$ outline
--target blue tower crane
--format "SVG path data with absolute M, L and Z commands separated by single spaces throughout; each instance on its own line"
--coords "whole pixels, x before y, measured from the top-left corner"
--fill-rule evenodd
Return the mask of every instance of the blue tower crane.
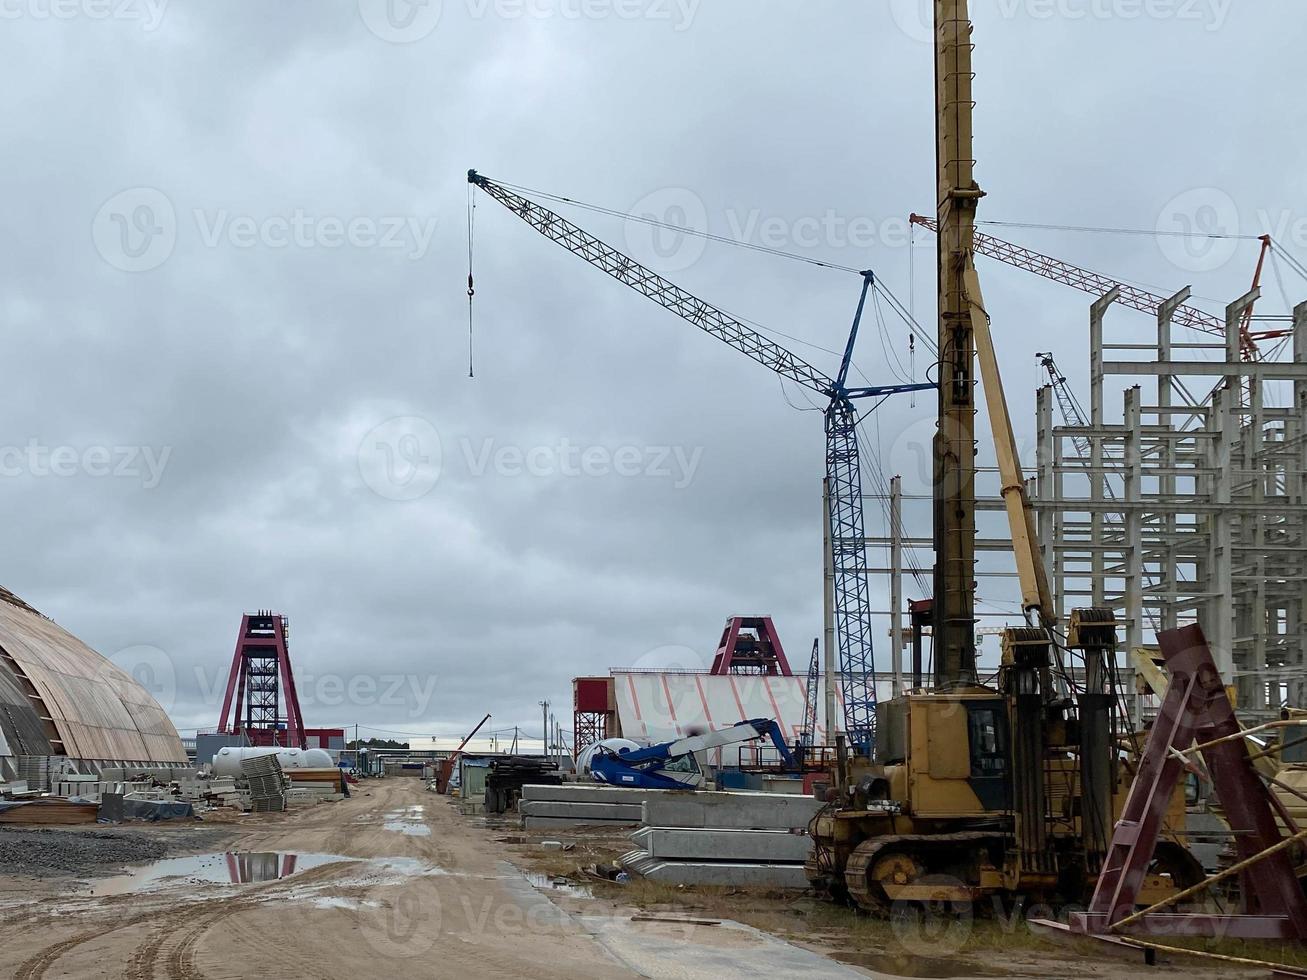
M 869 756 L 874 743 L 876 704 L 871 605 L 865 573 L 865 536 L 855 401 L 902 392 L 936 389 L 933 383 L 848 387 L 848 372 L 867 296 L 875 281 L 874 272 L 864 271 L 860 299 L 838 371 L 833 379 L 770 339 L 666 279 L 552 211 L 471 169 L 467 180 L 541 234 L 626 285 L 785 378 L 825 397 L 826 475 L 829 491 L 829 521 L 835 633 L 841 673 L 845 682 L 845 727 L 850 743 Z

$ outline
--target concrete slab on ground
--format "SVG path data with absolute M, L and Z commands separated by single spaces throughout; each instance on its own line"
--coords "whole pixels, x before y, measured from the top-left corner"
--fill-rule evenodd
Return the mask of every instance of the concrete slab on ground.
M 631 835 L 632 842 L 655 858 L 681 860 L 758 862 L 803 864 L 812 850 L 812 838 L 780 830 L 768 830 L 646 827 Z
M 523 828 L 529 830 L 549 830 L 588 827 L 624 829 L 632 827 L 638 824 L 638 820 L 608 820 L 576 818 L 562 818 L 525 816 L 521 819 Z
M 613 803 L 625 804 L 640 803 L 653 794 L 665 793 L 669 791 L 615 787 L 593 783 L 566 783 L 558 786 L 548 785 L 525 785 L 522 790 L 522 799 L 533 801 Z
M 585 803 L 554 801 L 523 800 L 519 804 L 519 811 L 523 816 L 580 819 L 619 820 L 638 822 L 642 815 L 642 805 L 638 803 L 621 804 L 611 803 Z
M 775 864 L 740 862 L 706 862 L 672 861 L 650 857 L 646 851 L 638 850 L 620 856 L 618 863 L 630 874 L 669 884 L 702 885 L 724 887 L 762 887 L 804 889 L 809 886 L 803 864 Z
M 823 804 L 815 798 L 784 794 L 733 793 L 711 792 L 690 794 L 678 793 L 665 797 L 651 797 L 643 803 L 642 823 L 647 826 L 665 828 L 680 827 L 790 830 L 794 828 L 805 828 Z

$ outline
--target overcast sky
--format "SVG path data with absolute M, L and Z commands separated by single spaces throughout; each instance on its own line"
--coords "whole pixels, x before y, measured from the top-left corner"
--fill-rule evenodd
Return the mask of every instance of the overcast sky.
M 264 607 L 287 613 L 307 722 L 437 734 L 464 731 L 489 711 L 495 728 L 538 725 L 543 697 L 570 717 L 570 678 L 615 666 L 706 663 L 728 614 L 771 613 L 799 670 L 820 627 L 822 421 L 799 391 L 547 242 L 484 196 L 476 217 L 476 379 L 467 378 L 467 168 L 507 181 L 877 273 L 906 301 L 933 331 L 933 238 L 908 248 L 905 216 L 934 208 L 932 54 L 916 3 L 841 0 L 305 0 L 0 0 L 0 77 L 4 84 L 0 317 L 8 350 L 0 460 L 7 537 L 3 584 L 151 684 L 182 730 L 213 726 L 241 612 Z M 1299 0 L 989 0 L 976 4 L 977 177 L 988 192 L 981 218 L 1049 224 L 1271 233 L 1307 261 L 1307 150 L 1299 89 L 1307 7 Z M 858 277 L 572 210 L 567 215 L 722 307 L 762 323 L 820 369 L 832 371 L 857 299 Z M 1004 228 L 1008 238 L 1167 293 L 1189 283 L 1212 311 L 1247 289 L 1256 244 Z M 1051 348 L 1084 397 L 1088 297 L 989 262 L 981 267 L 1017 427 L 1030 438 L 1038 351 Z M 924 491 L 921 447 L 933 429 L 932 397 L 887 403 L 865 429 L 885 471 Z M 887 311 L 883 337 L 871 315 L 856 360 L 875 384 L 912 372 L 905 325 Z M 1307 284 L 1286 271 L 1284 292 L 1270 279 L 1264 313 L 1307 298 Z M 1150 319 L 1124 310 L 1110 321 L 1119 336 L 1150 333 Z

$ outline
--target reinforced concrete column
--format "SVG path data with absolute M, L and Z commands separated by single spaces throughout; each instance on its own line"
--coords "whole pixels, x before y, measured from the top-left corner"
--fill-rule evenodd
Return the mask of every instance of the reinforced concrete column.
M 1209 517 L 1208 558 L 1208 577 L 1198 590 L 1210 594 L 1204 605 L 1207 612 L 1202 625 L 1225 684 L 1237 683 L 1233 653 L 1233 634 L 1231 501 L 1232 475 L 1231 470 L 1230 433 L 1233 426 L 1232 415 L 1237 418 L 1237 402 L 1239 395 L 1237 388 L 1232 391 L 1225 389 L 1214 391 L 1211 400 L 1211 412 L 1208 423 L 1210 432 L 1209 502 L 1216 505 Z M 1229 405 L 1232 400 L 1235 404 L 1235 411 L 1231 413 Z
M 1142 467 L 1141 436 L 1141 389 L 1135 385 L 1124 392 L 1124 499 L 1122 557 L 1125 575 L 1124 589 L 1127 663 L 1134 650 L 1143 644 L 1144 611 L 1143 606 L 1143 554 L 1141 501 Z M 1137 730 L 1140 706 L 1137 690 L 1130 691 L 1130 714 L 1133 727 Z
M 1042 557 L 1050 587 L 1054 611 L 1060 618 L 1068 612 L 1063 605 L 1064 584 L 1062 580 L 1062 569 L 1058 545 L 1061 541 L 1063 504 L 1059 471 L 1059 440 L 1055 437 L 1052 405 L 1054 394 L 1052 387 L 1046 385 L 1037 391 L 1036 498 L 1039 505 L 1037 509 L 1037 527 Z
M 1124 509 L 1123 518 L 1124 538 L 1122 545 L 1125 580 L 1125 611 L 1127 619 L 1127 649 L 1132 650 L 1143 643 L 1143 606 L 1142 515 L 1138 507 L 1141 502 L 1141 473 L 1142 469 L 1140 388 L 1136 386 L 1124 391 Z
M 1224 417 L 1220 423 L 1224 456 L 1217 473 L 1217 486 L 1223 486 L 1222 504 L 1216 516 L 1216 544 L 1221 558 L 1212 572 L 1225 608 L 1222 618 L 1228 635 L 1229 655 L 1237 686 L 1239 706 L 1257 710 L 1265 706 L 1265 665 L 1258 665 L 1249 643 L 1236 652 L 1241 637 L 1256 636 L 1257 628 L 1247 587 L 1250 583 L 1245 567 L 1239 567 L 1240 590 L 1236 593 L 1236 562 L 1249 562 L 1250 555 L 1235 553 L 1235 541 L 1252 544 L 1251 527 L 1258 518 L 1231 506 L 1236 496 L 1242 497 L 1244 486 L 1257 483 L 1256 462 L 1251 456 L 1252 434 L 1251 396 L 1245 405 L 1245 375 L 1242 358 L 1241 325 L 1245 314 L 1260 298 L 1261 288 L 1256 286 L 1225 309 L 1226 382 L 1221 403 Z M 1249 378 L 1251 388 L 1260 387 L 1257 379 Z M 1213 412 L 1218 401 L 1213 396 Z
M 1100 507 L 1104 500 L 1105 464 L 1101 431 L 1104 425 L 1103 400 L 1103 322 L 1108 309 L 1120 297 L 1120 288 L 1114 288 L 1092 304 L 1090 312 L 1091 404 L 1091 427 L 1096 431 L 1090 435 L 1091 456 L 1090 497 L 1095 506 L 1090 516 L 1091 574 L 1092 606 L 1106 606 L 1104 538 L 1104 516 Z
M 1178 592 L 1181 579 L 1177 562 L 1176 540 L 1178 532 L 1177 516 L 1173 508 L 1167 506 L 1160 517 L 1160 531 L 1162 539 L 1159 584 L 1166 593 Z M 1191 289 L 1186 287 L 1160 305 L 1158 312 L 1158 331 L 1157 360 L 1164 365 L 1173 361 L 1172 323 L 1176 310 L 1189 300 Z M 1177 482 L 1174 473 L 1176 458 L 1173 438 L 1165 437 L 1160 442 L 1161 454 L 1159 462 L 1162 472 L 1159 478 L 1158 490 L 1163 503 L 1175 501 Z M 1159 366 L 1157 404 L 1163 410 L 1174 407 L 1175 382 L 1173 373 Z M 1175 629 L 1178 625 L 1175 600 L 1170 595 L 1161 597 L 1159 623 L 1161 629 Z M 1175 430 L 1175 418 L 1168 411 L 1161 411 L 1159 421 L 1169 430 Z
M 1264 711 L 1268 706 L 1278 707 L 1280 679 L 1275 680 L 1276 695 L 1268 695 L 1267 635 L 1272 626 L 1267 616 L 1267 533 L 1268 517 L 1261 508 L 1266 502 L 1266 485 L 1268 478 L 1274 480 L 1274 456 L 1268 459 L 1264 454 L 1264 420 L 1263 401 L 1264 387 L 1261 379 L 1250 377 L 1246 388 L 1249 398 L 1247 427 L 1242 434 L 1246 474 L 1250 481 L 1251 501 L 1256 508 L 1241 519 L 1238 540 L 1245 547 L 1251 544 L 1253 550 L 1240 552 L 1239 561 L 1251 567 L 1251 587 L 1240 594 L 1241 618 L 1247 625 L 1238 627 L 1241 635 L 1251 637 L 1250 670 L 1254 671 L 1251 708 Z
M 1292 504 L 1307 505 L 1307 382 L 1294 381 L 1294 408 L 1286 436 L 1293 448 L 1287 457 L 1286 493 Z M 1299 671 L 1295 678 L 1293 693 L 1295 706 L 1307 704 L 1307 678 L 1300 672 L 1307 671 L 1307 582 L 1299 581 L 1297 594 L 1288 611 L 1289 618 L 1285 625 L 1288 635 L 1295 638 L 1296 667 Z M 1293 357 L 1295 363 L 1307 363 L 1307 301 L 1294 308 Z M 1301 514 L 1295 514 L 1292 519 L 1289 541 L 1299 549 L 1307 548 L 1307 522 Z M 1307 575 L 1302 558 L 1297 558 L 1297 571 L 1299 576 Z

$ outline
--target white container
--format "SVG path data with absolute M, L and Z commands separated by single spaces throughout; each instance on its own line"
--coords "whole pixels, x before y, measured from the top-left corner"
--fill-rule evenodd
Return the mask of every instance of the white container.
M 241 777 L 241 761 L 275 754 L 282 770 L 305 769 L 332 769 L 336 766 L 327 750 L 311 749 L 303 750 L 291 748 L 261 747 L 224 747 L 215 754 L 211 767 L 212 774 L 218 776 Z

